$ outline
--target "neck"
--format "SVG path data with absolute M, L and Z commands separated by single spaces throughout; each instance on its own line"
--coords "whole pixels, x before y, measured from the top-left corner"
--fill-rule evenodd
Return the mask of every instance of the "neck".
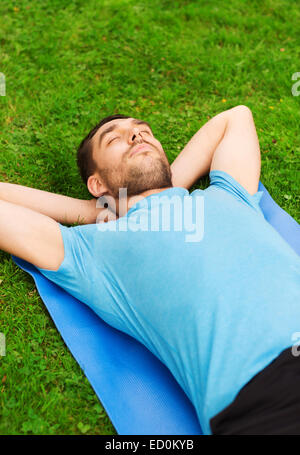
M 118 217 L 120 216 L 124 216 L 130 209 L 132 207 L 139 201 L 152 194 L 160 193 L 161 192 L 168 189 L 173 188 L 171 187 L 165 187 L 167 188 L 163 188 L 147 190 L 137 195 L 132 196 L 127 198 L 126 201 L 118 199 L 116 201 L 116 210 Z M 121 215 L 120 213 L 121 210 Z

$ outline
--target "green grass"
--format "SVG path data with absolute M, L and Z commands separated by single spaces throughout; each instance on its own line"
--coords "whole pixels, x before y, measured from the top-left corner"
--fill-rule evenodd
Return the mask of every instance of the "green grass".
M 171 163 L 191 137 L 209 117 L 238 104 L 245 104 L 252 109 L 261 145 L 262 163 L 261 180 L 277 203 L 300 222 L 299 187 L 299 127 L 300 97 L 291 96 L 292 74 L 300 70 L 298 31 L 300 12 L 296 3 L 281 0 L 212 2 L 160 0 L 145 1 L 135 0 L 42 0 L 20 0 L 16 2 L 2 0 L 0 6 L 0 71 L 6 75 L 6 96 L 0 98 L 0 180 L 87 199 L 89 194 L 79 178 L 75 162 L 76 148 L 83 137 L 101 118 L 116 112 L 149 120 Z M 30 277 L 13 263 L 8 254 L 0 252 L 0 331 L 6 334 L 6 356 L 0 359 L 0 434 L 116 434 L 114 429 L 83 373 L 64 344 L 40 298 Z M 209 181 L 206 177 L 193 187 L 204 188 Z

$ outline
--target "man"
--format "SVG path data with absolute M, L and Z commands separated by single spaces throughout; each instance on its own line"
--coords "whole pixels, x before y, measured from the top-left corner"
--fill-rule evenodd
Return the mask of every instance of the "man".
M 89 306 L 108 323 L 136 338 L 157 356 L 170 370 L 194 405 L 205 434 L 300 434 L 300 394 L 298 384 L 300 373 L 300 359 L 292 354 L 292 335 L 300 330 L 300 261 L 298 256 L 265 219 L 259 205 L 262 192 L 257 192 L 260 175 L 260 150 L 252 114 L 246 106 L 238 106 L 214 116 L 196 133 L 170 167 L 161 145 L 146 122 L 130 117 L 115 115 L 102 120 L 80 144 L 77 157 L 81 175 L 94 199 L 83 201 L 2 182 L 0 190 L 0 248 L 32 263 L 47 277 Z M 160 221 L 166 222 L 166 216 L 158 216 L 173 197 L 172 213 L 182 220 L 182 207 L 197 217 L 195 227 L 203 226 L 203 237 L 187 241 L 188 228 L 185 223 L 179 230 L 171 223 L 169 230 L 163 230 Z M 189 194 L 188 189 L 202 176 L 209 172 L 210 186 L 204 190 L 196 190 Z M 159 227 L 151 230 L 146 222 L 154 214 Z M 85 224 L 69 228 L 60 223 L 71 224 L 81 218 Z M 109 201 L 107 208 L 102 204 L 104 196 Z M 100 208 L 96 208 L 97 197 L 101 201 Z M 96 222 L 97 216 L 106 223 Z M 120 194 L 122 188 L 128 192 Z

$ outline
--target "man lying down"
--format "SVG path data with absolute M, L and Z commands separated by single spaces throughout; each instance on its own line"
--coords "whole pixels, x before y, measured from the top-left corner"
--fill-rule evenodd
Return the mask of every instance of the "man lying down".
M 85 201 L 8 183 L 0 183 L 0 248 L 35 265 L 43 275 L 89 306 L 109 324 L 139 340 L 167 366 L 195 407 L 204 434 L 300 434 L 300 359 L 292 349 L 294 333 L 300 331 L 300 258 L 264 218 L 259 203 L 262 193 L 257 191 L 260 178 L 260 149 L 252 114 L 246 106 L 240 105 L 219 114 L 208 121 L 192 138 L 170 167 L 162 146 L 147 122 L 130 117 L 115 115 L 103 119 L 80 144 L 77 159 L 81 175 L 93 199 Z M 209 173 L 210 184 L 206 189 L 189 192 L 189 188 L 201 177 Z M 67 227 L 62 224 L 75 224 L 79 220 L 76 227 Z

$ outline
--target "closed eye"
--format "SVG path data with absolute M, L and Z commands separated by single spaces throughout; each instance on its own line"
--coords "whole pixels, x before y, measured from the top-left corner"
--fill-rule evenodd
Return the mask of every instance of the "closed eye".
M 108 143 L 109 144 L 114 140 L 119 138 L 117 137 L 115 137 L 111 139 Z
M 115 137 L 111 139 L 108 143 L 108 145 L 113 141 L 116 139 L 120 138 L 119 137 Z M 152 134 L 148 131 L 145 130 L 140 132 L 144 133 L 145 131 L 145 133 L 150 134 Z

